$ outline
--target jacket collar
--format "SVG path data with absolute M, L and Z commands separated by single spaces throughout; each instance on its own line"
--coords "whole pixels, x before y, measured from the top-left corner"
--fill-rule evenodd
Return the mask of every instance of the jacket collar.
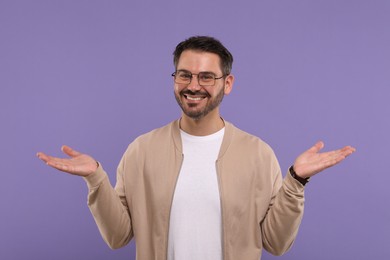
M 222 158 L 230 145 L 234 134 L 234 125 L 226 121 L 222 118 L 223 121 L 225 126 L 225 131 L 218 157 L 218 159 Z M 182 143 L 180 131 L 180 119 L 177 119 L 171 123 L 171 130 L 172 136 L 176 149 L 182 154 L 183 152 L 182 147 Z

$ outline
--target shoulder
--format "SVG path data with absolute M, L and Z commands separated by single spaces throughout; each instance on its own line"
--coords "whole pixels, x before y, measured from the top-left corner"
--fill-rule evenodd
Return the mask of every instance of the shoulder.
M 163 147 L 167 145 L 172 142 L 172 136 L 177 123 L 176 122 L 178 121 L 173 121 L 166 125 L 152 130 L 139 136 L 131 143 L 129 145 L 126 152 L 128 153 L 131 151 L 138 150 L 136 151 L 144 150 L 148 150 L 152 148 L 161 147 Z
M 267 143 L 260 138 L 236 127 L 232 123 L 227 123 L 225 131 L 226 137 L 224 140 L 222 158 L 225 165 L 225 169 L 229 168 L 233 169 L 239 167 L 241 170 L 241 174 L 248 172 L 255 172 L 261 175 L 264 179 L 273 176 L 272 178 L 276 178 L 280 173 L 279 163 L 273 150 Z M 267 183 L 267 180 L 263 179 L 263 182 Z
M 269 153 L 274 154 L 273 150 L 270 145 L 263 140 L 259 137 L 249 133 L 237 127 L 231 123 L 227 122 L 226 121 L 226 125 L 227 129 L 231 129 L 228 131 L 231 132 L 231 141 L 232 145 L 242 147 L 243 150 L 248 151 L 252 151 L 254 150 L 259 151 L 259 150 L 263 153 Z
M 134 141 L 135 142 L 145 142 L 156 139 L 169 136 L 172 134 L 172 129 L 174 126 L 176 121 L 173 121 L 168 124 L 158 128 L 152 130 L 148 132 L 137 137 Z

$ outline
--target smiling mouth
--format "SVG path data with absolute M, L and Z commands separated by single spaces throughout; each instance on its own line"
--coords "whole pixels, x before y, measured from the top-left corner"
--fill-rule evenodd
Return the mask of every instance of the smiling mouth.
M 188 100 L 195 101 L 199 101 L 205 98 L 206 97 L 197 97 L 191 96 L 184 94 L 184 97 Z

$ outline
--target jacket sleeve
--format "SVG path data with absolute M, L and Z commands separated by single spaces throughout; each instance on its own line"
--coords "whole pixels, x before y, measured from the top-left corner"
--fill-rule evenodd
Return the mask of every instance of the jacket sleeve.
M 123 165 L 122 161 L 118 168 L 117 177 L 117 182 L 114 190 L 107 175 L 101 166 L 99 166 L 96 172 L 84 178 L 87 183 L 89 191 L 88 198 L 88 205 L 103 238 L 110 248 L 114 249 L 119 248 L 127 244 L 133 236 L 130 214 L 128 208 L 125 195 L 123 181 Z
M 263 245 L 266 250 L 272 254 L 277 255 L 281 255 L 290 249 L 295 239 L 303 216 L 304 206 L 304 186 L 292 177 L 289 172 L 283 180 L 280 172 L 280 168 L 275 156 L 274 165 L 270 168 L 273 169 L 274 180 L 273 192 L 268 212 L 262 222 L 260 223 L 263 240 Z

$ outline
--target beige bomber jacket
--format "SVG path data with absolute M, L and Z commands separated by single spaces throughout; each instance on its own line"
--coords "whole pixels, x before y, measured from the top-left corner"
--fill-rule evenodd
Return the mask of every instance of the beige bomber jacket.
M 275 255 L 281 255 L 290 248 L 296 236 L 302 218 L 304 205 L 304 186 L 288 174 L 283 180 L 278 162 L 271 148 L 257 137 L 246 133 L 225 120 L 225 133 L 216 164 L 220 194 L 222 217 L 222 245 L 224 260 L 259 260 L 263 248 Z M 114 189 L 110 183 L 108 177 L 100 165 L 96 172 L 85 178 L 89 189 L 88 204 L 103 238 L 112 249 L 124 246 L 134 237 L 136 244 L 137 260 L 167 260 L 167 251 L 170 210 L 176 183 L 183 159 L 181 139 L 178 120 L 139 137 L 129 145 L 120 162 L 117 172 L 117 182 Z

